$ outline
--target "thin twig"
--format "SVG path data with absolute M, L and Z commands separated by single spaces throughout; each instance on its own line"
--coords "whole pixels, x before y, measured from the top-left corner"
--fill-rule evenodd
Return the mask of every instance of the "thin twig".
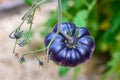
M 34 9 L 32 16 L 32 20 L 31 18 L 32 22 L 31 20 L 29 31 L 26 39 L 26 41 L 29 37 L 32 29 L 33 20 L 34 17 L 35 11 Z
M 13 50 L 13 53 L 15 53 L 15 51 L 18 39 L 16 39 Z
M 23 15 L 22 21 L 18 27 L 13 31 L 10 33 L 9 37 L 13 39 L 16 39 L 11 35 L 13 35 L 15 31 L 19 29 L 20 30 L 25 21 L 28 19 L 29 15 L 33 12 L 32 18 L 32 22 L 30 23 L 30 27 L 28 35 L 26 39 L 28 39 L 31 31 L 32 27 L 33 18 L 35 13 L 36 8 L 46 1 L 47 0 L 43 0 L 35 4 L 33 4 L 33 5 L 27 12 L 24 16 Z M 18 40 L 17 38 L 13 49 L 13 54 L 15 51 Z
M 23 54 L 23 56 L 35 54 L 35 53 L 46 50 L 46 48 L 42 48 L 44 49 L 34 50 L 36 51 L 31 51 L 27 53 Z

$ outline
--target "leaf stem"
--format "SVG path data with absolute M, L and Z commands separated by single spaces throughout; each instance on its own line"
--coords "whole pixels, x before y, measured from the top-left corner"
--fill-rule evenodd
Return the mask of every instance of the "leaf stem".
M 90 13 L 94 6 L 97 1 L 98 0 L 93 0 L 90 5 L 86 0 L 82 0 L 85 5 L 87 6 L 88 10 L 88 15 Z
M 88 9 L 88 13 L 90 13 L 93 8 L 94 7 L 96 2 L 97 2 L 97 0 L 93 0 L 91 4 L 92 5 L 89 5 Z
M 82 0 L 83 4 L 84 3 L 88 8 L 90 4 L 85 0 Z
M 36 55 L 33 55 L 39 62 L 40 60 Z

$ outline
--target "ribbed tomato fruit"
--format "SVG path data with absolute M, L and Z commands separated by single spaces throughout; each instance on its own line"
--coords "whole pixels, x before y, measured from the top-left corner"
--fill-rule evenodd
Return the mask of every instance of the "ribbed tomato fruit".
M 92 56 L 95 46 L 95 45 L 94 41 L 90 35 L 89 30 L 88 32 L 87 28 L 83 27 L 76 27 L 75 24 L 74 24 L 70 22 L 65 22 L 61 23 L 61 25 L 60 30 L 71 37 L 73 40 L 73 42 L 71 43 L 69 43 L 68 39 L 64 37 L 64 35 L 59 32 L 58 34 L 50 46 L 49 51 L 49 55 L 51 60 L 55 62 L 56 64 L 67 67 L 73 67 L 78 65 L 88 60 Z M 44 40 L 45 46 L 46 48 L 50 42 L 55 35 L 57 31 L 58 27 L 58 25 L 55 25 L 55 26 L 52 32 L 47 35 Z

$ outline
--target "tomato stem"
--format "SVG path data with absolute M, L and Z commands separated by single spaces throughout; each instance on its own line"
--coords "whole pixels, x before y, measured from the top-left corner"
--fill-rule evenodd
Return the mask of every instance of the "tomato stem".
M 65 38 L 69 40 L 69 43 L 73 43 L 73 39 L 68 35 L 66 34 L 61 30 L 60 29 L 62 21 L 62 13 L 61 0 L 58 0 L 58 30 Z
M 18 39 L 16 39 L 13 50 L 13 54 L 15 51 Z
M 40 49 L 33 51 L 31 51 L 27 53 L 23 54 L 23 56 L 30 55 L 32 55 L 38 52 L 46 50 L 46 48 L 42 48 L 44 49 Z
M 58 0 L 58 27 L 57 31 L 55 35 L 50 42 L 47 47 L 47 57 L 49 62 L 49 50 L 50 46 L 56 37 L 59 32 L 66 38 L 68 39 L 71 44 L 73 41 L 71 37 L 63 32 L 63 31 L 60 30 L 60 27 L 62 19 L 62 11 L 61 4 L 61 0 Z
M 19 32 L 22 26 L 27 19 L 28 23 L 29 25 L 30 23 L 30 26 L 28 34 L 25 40 L 26 41 L 29 39 L 30 33 L 32 29 L 33 19 L 35 12 L 36 9 L 42 4 L 46 1 L 48 0 L 41 0 L 43 1 L 37 0 L 35 1 L 37 2 L 33 3 L 32 7 L 28 10 L 22 18 L 22 22 L 20 24 L 15 30 L 11 32 L 9 36 L 10 38 L 15 39 L 15 38 L 16 37 L 11 35 L 15 34 L 16 30 L 19 30 Z M 16 47 L 18 40 L 19 39 L 17 39 L 14 46 L 13 53 L 15 52 Z M 30 16 L 31 16 L 31 17 L 30 18 Z
M 31 20 L 30 25 L 29 31 L 27 36 L 26 41 L 28 40 L 32 29 L 33 22 L 33 18 L 35 14 L 35 12 L 36 8 L 33 12 Z

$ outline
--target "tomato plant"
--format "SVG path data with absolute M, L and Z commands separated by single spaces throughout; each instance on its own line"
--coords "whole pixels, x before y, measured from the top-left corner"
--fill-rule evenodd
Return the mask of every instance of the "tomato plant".
M 69 42 L 71 42 L 73 41 L 69 38 L 75 36 L 75 31 L 77 35 L 78 34 L 80 33 L 81 35 L 84 34 L 81 30 L 83 26 L 86 27 L 85 30 L 87 29 L 90 31 L 85 31 L 85 32 L 86 34 L 90 36 L 89 34 L 90 32 L 94 39 L 96 44 L 96 48 L 94 54 L 97 55 L 97 54 L 102 55 L 108 59 L 106 62 L 107 71 L 104 74 L 104 79 L 108 80 L 107 79 L 111 76 L 115 76 L 113 78 L 113 80 L 119 80 L 120 72 L 119 66 L 120 59 L 119 61 L 120 55 L 120 10 L 119 11 L 120 7 L 119 8 L 120 1 L 118 0 L 99 0 L 101 1 L 95 0 L 61 0 L 62 2 L 62 11 L 61 13 L 60 6 L 59 4 L 58 8 L 59 6 L 59 13 L 57 13 L 57 10 L 51 12 L 50 16 L 46 22 L 45 25 L 46 30 L 41 33 L 45 40 L 45 48 L 43 49 L 37 50 L 39 51 L 46 50 L 47 56 L 49 60 L 49 57 L 56 63 L 65 66 L 73 66 L 69 63 L 73 60 L 71 60 L 70 61 L 69 57 L 72 56 L 72 58 L 77 55 L 69 55 L 69 53 L 66 57 L 62 55 L 62 57 L 61 56 L 60 54 L 58 55 L 54 54 L 54 55 L 49 52 L 57 53 L 56 52 L 56 51 L 60 53 L 58 50 L 63 51 L 63 50 L 70 53 L 75 50 L 70 49 L 72 50 L 69 51 L 69 50 L 60 49 L 62 46 L 62 49 L 64 45 L 67 46 L 68 49 L 72 47 L 72 48 L 76 47 L 70 44 Z M 33 20 L 35 9 L 46 1 L 46 0 L 36 0 L 37 2 L 34 3 L 31 1 L 33 0 L 27 0 L 25 1 L 30 1 L 26 3 L 33 3 L 32 7 L 30 9 L 27 13 L 23 16 L 22 21 L 19 27 L 13 31 L 10 37 L 16 39 L 15 45 L 16 47 L 16 44 L 24 46 L 24 45 L 28 43 L 31 31 Z M 71 27 L 72 31 L 66 31 L 68 28 L 63 29 L 61 25 L 62 25 L 62 22 L 71 22 L 75 23 L 72 25 L 79 27 L 80 31 L 81 32 L 76 32 L 76 28 L 73 30 Z M 24 31 L 20 30 L 22 25 L 26 20 L 30 26 L 27 36 L 28 37 L 24 37 L 21 35 L 24 35 Z M 61 67 L 60 68 L 59 74 L 63 76 L 63 75 L 67 74 L 70 69 L 71 68 Z M 24 56 L 27 55 L 37 52 L 36 50 L 35 52 L 31 52 L 23 55 L 20 60 L 25 61 Z M 56 42 L 53 42 L 57 40 L 60 42 L 61 40 L 65 41 L 64 44 L 63 46 L 63 44 L 55 43 Z M 80 69 L 79 65 L 78 67 L 75 68 L 75 75 L 77 75 L 77 74 Z M 65 63 L 63 64 L 64 63 L 61 64 L 61 58 L 67 59 L 68 64 L 64 59 Z M 88 41 L 88 43 L 94 43 L 93 39 L 91 38 L 89 38 L 93 40 L 90 40 L 90 41 L 87 39 L 84 39 Z M 64 33 L 64 34 L 59 33 L 59 29 L 62 29 Z M 41 61 L 35 56 L 39 62 L 40 63 L 43 65 Z M 53 28 L 53 27 L 55 24 L 59 24 L 56 26 Z M 59 49 L 55 48 L 53 47 L 57 47 L 57 45 Z M 15 46 L 13 52 L 15 52 L 15 48 L 16 48 Z M 56 19 L 57 17 L 58 15 L 58 20 Z M 51 32 L 52 28 L 53 30 L 51 34 Z M 67 26 L 69 25 L 65 25 L 63 26 Z M 48 28 L 48 26 L 52 26 Z M 68 42 L 69 44 L 67 45 L 66 45 Z M 51 45 L 56 44 L 53 46 Z M 47 34 L 47 37 L 45 37 L 46 36 Z M 80 41 L 75 41 L 78 42 Z M 81 43 L 80 46 L 82 45 Z M 57 55 L 57 59 L 56 57 Z

